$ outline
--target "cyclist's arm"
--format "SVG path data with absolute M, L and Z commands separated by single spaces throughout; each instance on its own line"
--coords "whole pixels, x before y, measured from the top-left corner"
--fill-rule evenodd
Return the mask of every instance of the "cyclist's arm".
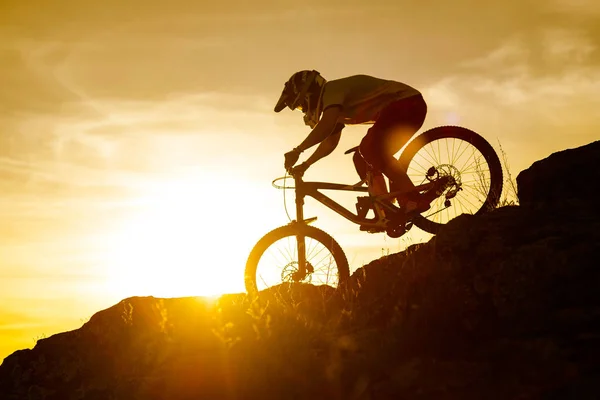
M 333 106 L 327 108 L 323 113 L 322 117 L 315 127 L 301 144 L 295 149 L 302 152 L 315 145 L 320 143 L 331 135 L 336 127 L 342 109 L 341 106 Z
M 330 154 L 337 146 L 339 143 L 342 129 L 344 128 L 344 124 L 339 124 L 334 128 L 334 132 L 319 144 L 319 145 L 315 151 L 305 162 L 307 168 L 314 163 Z

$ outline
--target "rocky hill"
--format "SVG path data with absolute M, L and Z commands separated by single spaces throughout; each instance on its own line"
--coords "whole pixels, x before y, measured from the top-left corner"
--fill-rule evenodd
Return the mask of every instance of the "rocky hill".
M 325 288 L 307 285 L 273 288 L 262 293 L 258 302 L 252 302 L 243 294 L 225 295 L 215 302 L 194 298 L 161 299 L 151 297 L 127 299 L 96 314 L 79 329 L 39 340 L 34 349 L 18 351 L 6 358 L 0 367 L 0 400 L 44 399 L 147 399 L 462 399 L 599 399 L 600 374 L 600 217 L 594 202 L 600 180 L 600 141 L 579 148 L 562 151 L 535 163 L 517 177 L 520 205 L 503 207 L 482 216 L 463 215 L 452 221 L 432 240 L 370 263 L 353 274 L 347 295 L 325 302 Z

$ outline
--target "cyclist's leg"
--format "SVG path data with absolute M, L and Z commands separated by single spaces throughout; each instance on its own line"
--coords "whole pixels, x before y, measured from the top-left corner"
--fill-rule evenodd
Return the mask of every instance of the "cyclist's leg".
M 372 168 L 372 166 L 367 163 L 362 156 L 359 151 L 356 151 L 353 156 L 353 162 L 356 170 L 361 180 L 365 180 L 367 177 L 367 171 L 369 171 L 371 175 L 371 182 L 369 182 L 369 191 L 371 194 L 376 195 L 388 193 L 387 186 L 383 174 L 378 170 Z
M 365 161 L 375 169 L 381 171 L 396 184 L 400 184 L 400 189 L 409 189 L 415 186 L 400 167 L 397 160 L 394 156 L 422 126 L 427 112 L 427 106 L 421 95 L 397 101 L 392 103 L 383 109 L 374 125 L 370 128 L 361 142 L 359 150 Z
M 421 95 L 401 100 L 388 105 L 381 113 L 379 117 L 363 139 L 359 148 L 360 153 L 367 163 L 372 166 L 375 170 L 383 172 L 393 183 L 393 191 L 409 191 L 414 188 L 414 184 L 399 165 L 398 161 L 394 156 L 422 126 L 427 112 L 427 106 Z

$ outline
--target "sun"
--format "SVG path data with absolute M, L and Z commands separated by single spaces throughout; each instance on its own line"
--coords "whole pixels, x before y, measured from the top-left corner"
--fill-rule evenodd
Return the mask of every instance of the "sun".
M 273 208 L 264 197 L 277 200 L 267 194 L 268 189 L 265 185 L 202 173 L 153 183 L 136 202 L 135 211 L 112 236 L 109 258 L 109 290 L 120 297 L 153 295 L 157 297 L 210 296 L 245 291 L 243 278 L 246 259 L 253 245 L 268 229 L 274 227 Z

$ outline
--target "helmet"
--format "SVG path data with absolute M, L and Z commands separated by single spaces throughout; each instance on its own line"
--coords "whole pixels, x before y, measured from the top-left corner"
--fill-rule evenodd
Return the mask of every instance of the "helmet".
M 317 70 L 303 70 L 293 74 L 285 84 L 279 99 L 276 104 L 274 111 L 279 112 L 285 108 L 286 106 L 292 110 L 299 109 L 305 114 L 305 123 L 313 128 L 320 118 L 321 93 L 326 81 Z

